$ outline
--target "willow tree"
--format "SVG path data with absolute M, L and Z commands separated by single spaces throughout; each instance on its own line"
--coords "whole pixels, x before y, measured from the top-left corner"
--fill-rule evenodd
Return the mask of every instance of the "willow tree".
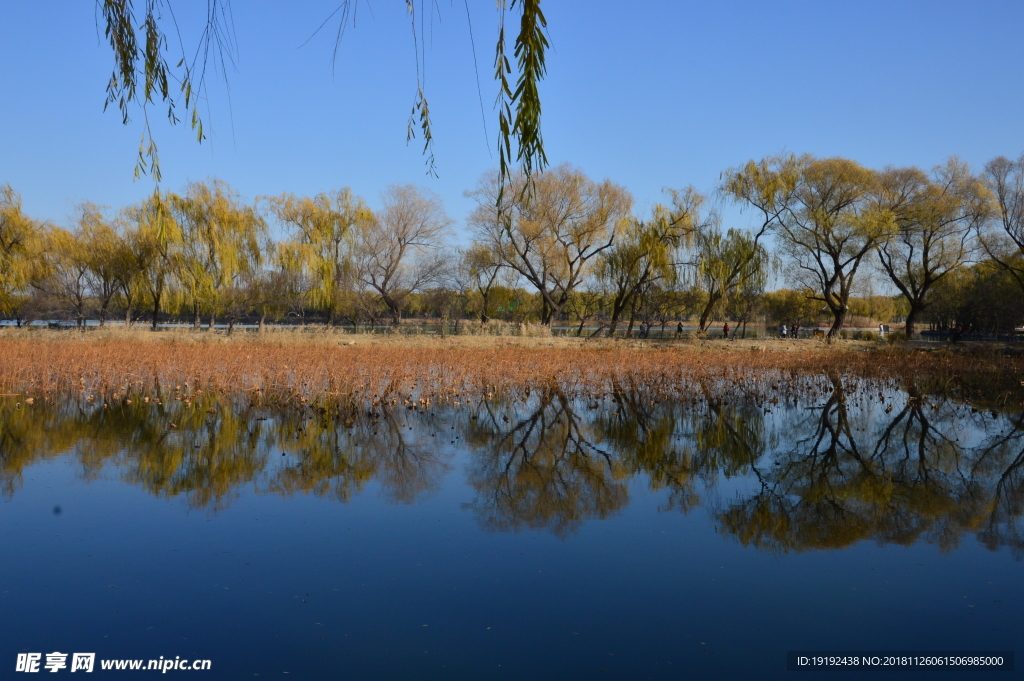
M 881 242 L 877 255 L 883 269 L 910 305 L 904 329 L 909 340 L 915 332 L 916 321 L 929 304 L 930 293 L 934 285 L 951 272 L 973 259 L 978 249 L 973 235 L 994 213 L 990 194 L 979 178 L 973 176 L 965 163 L 951 157 L 945 165 L 936 167 L 930 177 L 918 168 L 888 169 L 880 174 L 876 199 L 882 208 L 892 212 L 896 222 L 896 230 L 890 239 Z
M 497 172 L 484 175 L 476 190 L 468 194 L 478 202 L 468 221 L 478 240 L 496 253 L 507 266 L 518 273 L 537 289 L 542 301 L 541 322 L 548 327 L 560 313 L 573 293 L 594 271 L 600 255 L 611 247 L 629 223 L 632 198 L 626 189 L 607 180 L 595 182 L 578 169 L 566 164 L 553 170 L 533 175 L 531 190 L 525 190 L 529 181 L 523 173 L 518 174 L 508 189 Z
M 723 234 L 716 224 L 696 233 L 695 240 L 696 270 L 695 275 L 696 282 L 707 295 L 699 320 L 699 332 L 703 333 L 710 323 L 712 314 L 718 311 L 725 302 L 739 291 L 747 289 L 762 290 L 771 260 L 766 248 L 758 242 L 757 236 L 742 230 L 730 229 Z
M 833 315 L 833 323 L 826 337 L 830 341 L 837 336 L 849 311 L 849 300 L 857 273 L 866 256 L 892 235 L 896 225 L 893 214 L 871 200 L 878 185 L 878 174 L 850 160 L 841 158 L 818 159 L 806 154 L 801 157 L 768 157 L 759 162 L 749 162 L 740 170 L 726 171 L 723 190 L 737 200 L 753 207 L 761 213 L 762 223 L 754 238 L 774 232 L 779 249 L 788 261 L 787 275 L 793 282 L 814 292 L 814 298 L 822 302 Z
M 802 170 L 806 167 L 809 157 L 798 158 L 793 155 L 767 156 L 759 161 L 751 160 L 741 167 L 729 169 L 723 173 L 719 192 L 741 205 L 741 208 L 749 207 L 757 211 L 759 224 L 754 233 L 755 240 L 759 240 L 779 225 L 795 201 Z
M 0 314 L 17 316 L 19 296 L 28 284 L 32 261 L 32 253 L 39 234 L 39 225 L 23 213 L 21 197 L 10 185 L 0 185 Z
M 124 321 L 126 327 L 130 327 L 133 320 L 133 311 L 141 305 L 148 289 L 147 280 L 148 271 L 159 254 L 148 236 L 134 220 L 135 207 L 121 211 L 112 223 L 119 237 L 119 247 L 116 254 L 116 265 L 114 272 L 116 278 L 117 292 L 124 307 Z
M 375 293 L 389 312 L 394 327 L 400 324 L 403 303 L 409 294 L 442 282 L 453 263 L 449 253 L 444 247 L 452 221 L 448 218 L 438 197 L 427 191 L 408 185 L 390 187 L 382 194 L 383 206 L 371 224 L 359 232 L 357 272 L 360 284 Z
M 215 180 L 209 183 L 195 182 L 188 185 L 184 195 L 172 197 L 171 206 L 181 232 L 181 241 L 178 260 L 179 274 L 193 310 L 195 327 L 199 327 L 200 311 L 204 307 L 209 313 L 209 327 L 212 331 L 224 293 L 240 277 L 260 268 L 262 260 L 262 243 L 266 228 L 264 221 L 254 208 L 243 204 L 237 194 L 224 182 Z
M 178 270 L 178 249 L 182 240 L 182 232 L 170 206 L 180 198 L 172 194 L 155 191 L 147 199 L 125 211 L 125 219 L 131 223 L 125 236 L 131 256 L 132 268 L 142 283 L 142 289 L 148 297 L 152 312 L 152 328 L 156 328 L 160 311 L 175 282 L 175 277 Z
M 793 268 L 791 272 L 795 280 L 815 290 L 815 298 L 821 300 L 834 317 L 827 335 L 829 342 L 839 334 L 849 310 L 849 302 L 857 273 L 866 256 L 893 235 L 895 224 L 892 212 L 871 201 L 872 193 L 878 186 L 878 174 L 850 160 L 841 158 L 816 159 L 806 156 L 802 164 L 800 180 L 793 197 L 793 201 L 782 217 L 776 234 Z
M 270 209 L 292 233 L 290 243 L 283 245 L 282 262 L 307 275 L 310 283 L 309 294 L 310 303 L 326 311 L 328 327 L 334 324 L 344 297 L 355 285 L 355 252 L 358 242 L 358 232 L 366 229 L 374 220 L 373 214 L 362 199 L 354 195 L 348 187 L 331 192 L 318 194 L 314 197 L 297 197 L 288 193 L 268 200 Z
M 500 258 L 489 248 L 483 244 L 475 243 L 461 253 L 459 265 L 460 277 L 464 281 L 480 296 L 481 302 L 479 314 L 481 325 L 485 324 L 489 321 L 490 299 L 492 290 L 497 282 L 504 266 Z
M 269 265 L 245 276 L 245 280 L 250 304 L 258 316 L 258 332 L 264 333 L 266 319 L 277 320 L 290 313 L 301 313 L 305 309 L 308 298 L 308 278 L 305 273 L 294 242 L 276 243 L 268 243 L 264 252 L 271 255 Z
M 90 298 L 89 265 L 88 253 L 80 233 L 57 227 L 50 226 L 42 233 L 40 254 L 32 263 L 31 285 L 59 306 L 72 310 L 78 327 L 83 327 L 86 314 L 86 307 Z
M 597 271 L 599 280 L 612 295 L 608 336 L 614 335 L 623 314 L 628 310 L 635 310 L 643 293 L 655 284 L 672 285 L 678 277 L 680 249 L 690 244 L 694 235 L 708 217 L 701 212 L 705 199 L 693 187 L 681 191 L 669 190 L 673 206 L 656 205 L 650 220 L 631 219 L 624 228 L 619 241 L 601 255 Z
M 90 289 L 98 311 L 100 327 L 105 324 L 111 303 L 120 290 L 125 273 L 121 271 L 130 267 L 127 257 L 126 242 L 107 219 L 99 207 L 86 203 L 81 206 L 78 221 L 77 235 L 82 246 Z

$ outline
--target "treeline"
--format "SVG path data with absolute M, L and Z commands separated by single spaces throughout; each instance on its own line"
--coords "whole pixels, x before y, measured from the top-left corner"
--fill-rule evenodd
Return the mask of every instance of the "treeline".
M 955 157 L 928 172 L 915 168 L 868 169 L 849 159 L 790 155 L 764 158 L 724 172 L 714 198 L 690 188 L 667 191 L 669 201 L 638 217 L 628 190 L 608 180 L 597 182 L 569 165 L 502 183 L 496 172 L 485 174 L 470 193 L 477 205 L 467 219 L 472 244 L 460 250 L 451 246 L 453 223 L 434 194 L 412 186 L 391 186 L 376 211 L 346 188 L 309 197 L 286 194 L 246 203 L 220 180 L 191 183 L 180 193 L 157 191 L 141 203 L 115 211 L 83 204 L 71 229 L 43 223 L 24 214 L 19 196 L 10 185 L 0 187 L 0 315 L 21 324 L 34 320 L 136 320 L 191 319 L 195 326 L 241 320 L 362 325 L 399 324 L 405 316 L 426 316 L 454 322 L 492 320 L 598 326 L 598 333 L 630 332 L 641 321 L 653 326 L 691 317 L 702 333 L 716 319 L 809 325 L 827 321 L 829 338 L 835 337 L 853 314 L 880 320 L 905 319 L 908 338 L 924 323 L 969 331 L 1008 332 L 1024 318 L 1024 161 L 995 158 L 977 175 Z M 727 200 L 755 215 L 753 229 L 726 228 L 716 205 Z M 880 287 L 900 292 L 894 297 L 868 295 Z M 766 291 L 776 277 L 790 288 Z

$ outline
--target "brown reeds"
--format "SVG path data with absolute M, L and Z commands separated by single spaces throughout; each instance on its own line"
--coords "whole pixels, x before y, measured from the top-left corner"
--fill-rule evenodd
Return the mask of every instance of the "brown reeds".
M 767 344 L 746 346 L 647 345 L 625 342 L 593 344 L 557 339 L 511 342 L 506 339 L 383 341 L 351 343 L 352 336 L 329 336 L 315 342 L 278 336 L 273 342 L 251 340 L 194 342 L 170 335 L 156 342 L 142 342 L 129 336 L 92 337 L 67 335 L 43 342 L 27 336 L 0 336 L 0 391 L 5 395 L 42 400 L 73 397 L 97 405 L 132 399 L 193 402 L 203 395 L 223 396 L 257 405 L 286 407 L 305 406 L 326 410 L 384 407 L 414 408 L 492 396 L 527 397 L 534 391 L 557 390 L 575 398 L 596 399 L 624 392 L 640 392 L 653 400 L 688 400 L 711 389 L 722 400 L 735 393 L 762 400 L 796 395 L 803 390 L 828 390 L 826 375 L 891 380 L 903 386 L 911 383 L 928 392 L 956 392 L 959 396 L 991 402 L 1021 403 L 1024 359 L 991 354 L 974 355 L 862 349 L 858 346 L 823 349 L 819 343 L 798 347 Z

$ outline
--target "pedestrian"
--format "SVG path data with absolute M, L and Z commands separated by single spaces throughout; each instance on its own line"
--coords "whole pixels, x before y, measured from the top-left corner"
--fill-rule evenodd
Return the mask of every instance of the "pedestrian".
M 787 326 L 783 323 L 780 328 L 780 334 L 782 339 L 786 339 L 787 335 Z
M 677 325 L 676 333 L 677 337 L 682 335 L 684 330 L 681 322 L 680 321 Z
M 799 328 L 800 328 L 798 324 L 794 324 L 792 328 L 792 335 L 794 339 L 798 339 L 799 337 Z
M 727 322 L 726 322 L 723 327 L 723 337 L 724 339 L 728 339 L 729 333 L 729 326 Z

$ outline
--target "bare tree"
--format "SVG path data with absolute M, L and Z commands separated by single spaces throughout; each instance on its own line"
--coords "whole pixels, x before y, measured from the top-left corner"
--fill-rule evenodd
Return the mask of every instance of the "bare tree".
M 402 303 L 410 293 L 441 282 L 452 263 L 451 255 L 443 248 L 452 222 L 445 213 L 440 200 L 436 195 L 411 185 L 390 187 L 383 193 L 383 207 L 376 215 L 376 219 L 362 230 L 357 249 L 357 272 L 361 284 L 377 294 L 390 313 L 394 327 L 400 324 Z
M 983 180 L 994 195 L 998 208 L 998 221 L 996 229 L 980 231 L 982 245 L 988 256 L 1011 274 L 1019 286 L 1024 290 L 1024 155 L 1014 161 L 1001 156 L 987 163 L 983 172 Z

